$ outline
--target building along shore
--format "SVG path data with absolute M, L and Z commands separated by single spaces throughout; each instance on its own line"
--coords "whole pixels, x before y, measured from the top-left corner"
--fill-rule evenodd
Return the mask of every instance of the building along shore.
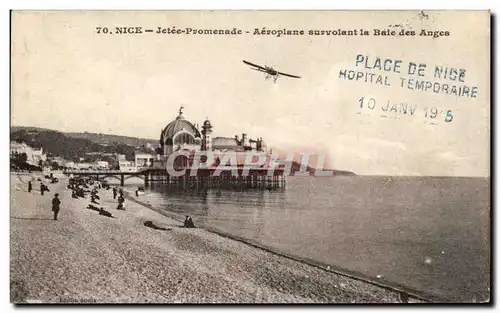
M 61 178 L 59 183 L 48 185 L 51 191 L 42 196 L 39 191 L 39 182 L 35 182 L 33 193 L 27 193 L 27 182 L 30 176 L 11 174 L 10 244 L 10 259 L 11 301 L 16 303 L 29 302 L 60 303 L 64 302 L 127 303 L 360 303 L 401 302 L 401 295 L 396 292 L 330 272 L 259 249 L 200 228 L 184 229 L 180 223 L 133 201 L 125 201 L 126 211 L 117 211 L 111 190 L 99 190 L 100 205 L 113 214 L 114 218 L 106 217 L 86 208 L 90 199 L 72 199 L 65 179 Z M 52 220 L 51 201 L 55 192 L 59 192 L 62 203 L 58 221 Z M 146 220 L 168 230 L 157 230 L 144 226 Z M 410 302 L 418 300 L 410 298 Z

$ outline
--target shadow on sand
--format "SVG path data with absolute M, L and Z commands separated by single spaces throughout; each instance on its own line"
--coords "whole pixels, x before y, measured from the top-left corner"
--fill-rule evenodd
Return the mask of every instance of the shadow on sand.
M 173 228 L 199 228 L 197 227 L 187 227 L 183 225 L 177 224 L 163 224 L 163 226 L 168 227 L 167 230 L 171 230 Z M 145 224 L 148 222 L 145 222 L 144 225 L 148 227 L 154 228 L 154 226 L 152 227 Z M 161 229 L 161 227 L 157 228 L 160 229 Z
M 144 226 L 157 230 L 172 230 L 172 228 L 168 228 L 160 227 L 156 225 L 151 221 L 146 221 L 145 223 L 144 221 Z
M 53 218 L 45 218 L 29 217 L 12 217 L 12 216 L 9 218 L 13 219 L 30 220 L 53 220 Z

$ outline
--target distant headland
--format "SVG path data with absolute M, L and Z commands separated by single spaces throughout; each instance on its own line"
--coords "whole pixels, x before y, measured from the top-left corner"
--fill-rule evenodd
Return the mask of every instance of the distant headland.
M 329 171 L 333 172 L 333 176 L 355 176 L 357 175 L 353 172 L 344 170 L 330 169 L 322 169 L 322 171 Z M 292 163 L 291 172 L 291 176 L 294 176 L 295 173 L 300 171 L 301 165 L 299 162 L 293 161 Z M 306 171 L 308 172 L 310 176 L 315 176 L 316 169 L 309 166 L 308 165 Z

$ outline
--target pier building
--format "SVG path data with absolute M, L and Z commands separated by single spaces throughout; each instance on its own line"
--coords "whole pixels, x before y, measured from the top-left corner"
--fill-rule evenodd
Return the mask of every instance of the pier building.
M 166 184 L 184 188 L 234 188 L 238 189 L 261 188 L 274 189 L 284 187 L 286 182 L 283 167 L 277 166 L 272 154 L 272 150 L 268 148 L 262 137 L 252 139 L 245 133 L 231 137 L 213 137 L 213 126 L 208 118 L 203 123 L 200 127 L 184 118 L 181 106 L 176 118 L 161 130 L 159 144 L 156 150 L 156 159 L 151 155 L 137 155 L 135 170 L 122 170 L 122 165 L 118 171 L 95 172 L 86 172 L 68 171 L 67 174 L 94 176 L 98 178 L 113 177 L 119 179 L 122 186 L 127 177 L 140 177 L 144 179 L 145 185 L 154 184 Z M 204 160 L 198 155 L 198 159 L 195 157 L 201 150 L 213 158 Z M 203 163 L 204 167 L 198 166 Z M 232 158 L 227 158 L 228 154 Z

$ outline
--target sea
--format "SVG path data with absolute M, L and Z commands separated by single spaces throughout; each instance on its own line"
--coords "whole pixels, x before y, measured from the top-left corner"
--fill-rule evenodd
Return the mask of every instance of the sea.
M 330 266 L 334 269 L 389 285 L 400 286 L 419 293 L 452 302 L 482 302 L 490 300 L 490 257 L 491 245 L 490 178 L 430 177 L 335 176 L 331 177 L 287 177 L 286 187 L 280 190 L 226 190 L 212 189 L 200 191 L 188 191 L 161 185 L 152 185 L 139 200 L 170 216 L 183 220 L 185 215 L 190 215 L 197 225 L 250 241 L 284 254 Z

